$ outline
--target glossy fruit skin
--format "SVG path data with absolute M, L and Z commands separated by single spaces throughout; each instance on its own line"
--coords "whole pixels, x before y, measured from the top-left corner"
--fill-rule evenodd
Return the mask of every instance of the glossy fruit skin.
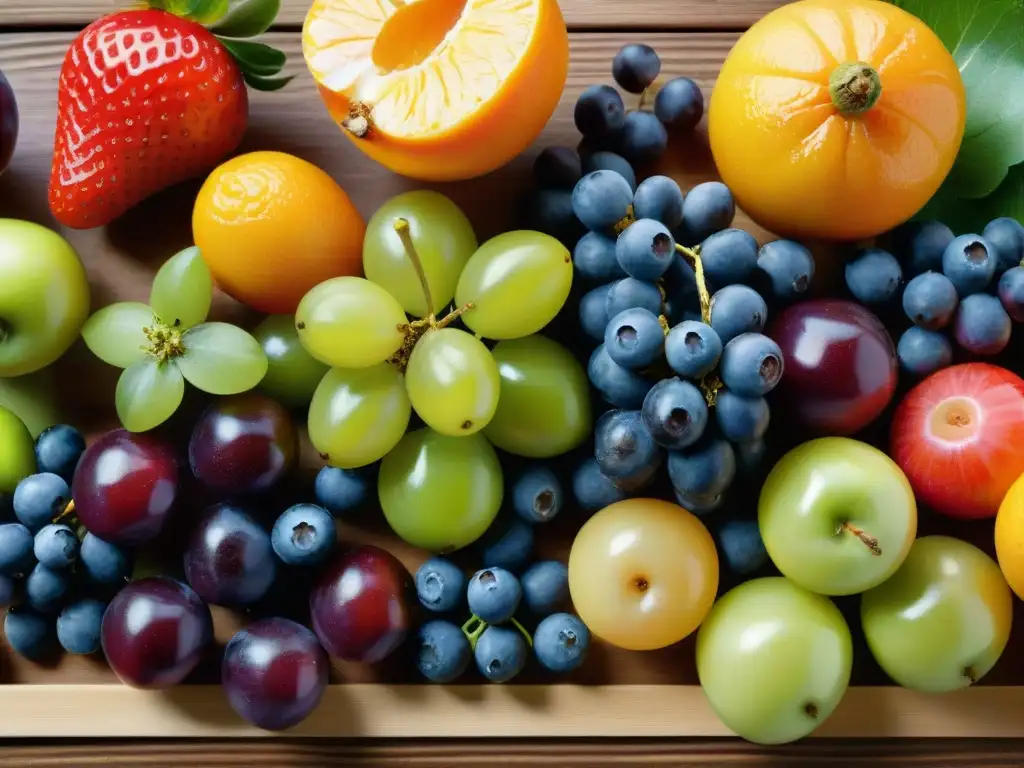
M 262 313 L 294 314 L 302 297 L 316 285 L 332 277 L 360 275 L 365 222 L 343 189 L 325 172 L 306 161 L 287 153 L 262 151 L 234 157 L 215 169 L 204 183 L 197 196 L 192 217 L 193 238 L 218 285 L 230 295 Z
M 895 412 L 891 428 L 889 453 L 906 474 L 921 504 L 953 518 L 962 519 L 990 518 L 996 515 L 1005 495 L 1024 470 L 1024 380 L 1005 369 L 985 363 L 967 363 L 940 370 L 920 383 L 906 395 Z
M 51 473 L 35 473 L 26 477 L 18 483 L 13 495 L 12 504 L 14 515 L 31 533 L 36 533 L 64 511 L 72 497 L 68 484 L 60 477 Z
M 838 299 L 814 299 L 795 304 L 782 311 L 768 327 L 767 333 L 781 348 L 785 361 L 785 370 L 778 392 L 789 414 L 805 427 L 818 434 L 835 435 L 852 435 L 874 421 L 888 405 L 894 395 L 897 381 L 897 365 L 895 345 L 880 320 L 861 305 Z M 814 350 L 812 355 L 801 350 Z
M 758 504 L 759 525 L 767 551 L 783 575 L 805 589 L 828 595 L 856 594 L 883 582 L 898 569 L 909 551 L 917 531 L 917 509 L 912 487 L 899 467 L 881 451 L 865 443 L 848 438 L 830 437 L 808 441 L 793 449 L 777 462 L 763 485 Z M 845 526 L 853 526 L 876 538 L 880 556 Z
M 285 476 L 292 466 L 298 453 L 298 434 L 289 413 L 274 400 L 253 391 L 222 398 L 207 408 L 194 426 L 189 443 L 189 463 L 196 478 L 209 487 L 237 494 L 260 492 L 272 487 Z
M 277 565 L 267 532 L 242 508 L 226 504 L 218 504 L 205 511 L 195 525 L 184 556 L 184 572 L 189 584 L 204 602 L 217 605 L 240 606 L 254 603 L 266 593 L 275 579 Z
M 697 634 L 696 654 L 699 680 L 717 716 L 740 737 L 759 744 L 784 744 L 808 735 L 832 714 L 848 688 L 852 666 L 852 635 L 841 613 L 828 598 L 806 591 L 785 578 L 769 577 L 745 582 L 719 599 Z
M 1001 503 L 995 519 L 994 532 L 995 551 L 998 563 L 1010 587 L 1020 598 L 1024 600 L 1024 480 L 1018 478 L 1012 485 Z
M 1013 608 L 1012 594 L 996 563 L 973 544 L 945 536 L 925 536 L 916 541 L 903 565 L 890 580 L 863 595 L 861 603 L 861 618 L 867 642 L 875 659 L 891 678 L 901 686 L 931 693 L 942 693 L 966 687 L 981 679 L 997 662 L 1007 644 L 1011 628 Z
M 495 519 L 503 498 L 503 474 L 496 452 L 480 433 L 464 437 L 444 436 L 426 427 L 408 433 L 382 461 L 378 481 L 378 493 L 384 516 L 397 535 L 409 543 L 435 553 L 449 552 L 467 546 L 479 538 Z
M 225 647 L 222 665 L 221 683 L 233 710 L 249 722 L 266 730 L 282 730 L 300 723 L 317 707 L 327 686 L 329 664 L 327 656 L 313 632 L 301 625 L 284 618 L 268 618 L 256 621 L 238 632 Z
M 327 653 L 337 658 L 371 664 L 382 661 L 400 645 L 412 628 L 416 599 L 412 578 L 401 562 L 387 551 L 371 545 L 363 545 L 337 555 L 323 568 L 309 595 L 313 629 Z
M 269 315 L 252 332 L 259 343 L 268 361 L 267 371 L 257 388 L 287 407 L 300 407 L 308 405 L 317 387 L 329 369 L 328 365 L 313 358 L 300 343 L 292 315 Z
M 18 135 L 19 123 L 19 114 L 14 92 L 8 81 L 0 70 L 0 176 L 6 170 L 13 154 Z
M 718 587 L 719 563 L 713 539 L 701 522 L 681 507 L 661 500 L 640 498 L 623 501 L 604 508 L 584 524 L 574 540 L 568 561 L 570 594 L 577 612 L 593 634 L 614 645 L 631 650 L 652 650 L 674 644 L 694 631 L 710 610 Z
M 152 540 L 160 534 L 174 505 L 178 490 L 179 469 L 172 447 L 155 436 L 118 429 L 106 433 L 87 448 L 80 461 L 72 486 L 76 514 L 89 531 L 112 543 L 133 546 Z
M 53 424 L 41 432 L 36 439 L 35 448 L 37 471 L 56 474 L 70 483 L 73 477 L 74 470 L 86 446 L 85 439 L 77 429 L 67 424 Z
M 212 618 L 209 609 L 190 587 L 173 579 L 161 576 L 144 578 L 133 582 L 123 588 L 108 606 L 102 622 L 101 637 L 103 651 L 112 669 L 121 681 L 133 687 L 153 689 L 168 688 L 181 682 L 194 670 L 213 640 Z
M 54 231 L 28 221 L 0 218 L 0 326 L 5 331 L 0 346 L 0 377 L 20 376 L 38 371 L 54 362 L 63 355 L 76 339 L 88 315 L 90 302 L 89 289 L 84 268 L 71 244 Z
M 34 446 L 31 435 L 22 420 L 10 410 L 0 406 L 0 456 L 0 493 L 13 494 L 19 482 L 36 470 Z

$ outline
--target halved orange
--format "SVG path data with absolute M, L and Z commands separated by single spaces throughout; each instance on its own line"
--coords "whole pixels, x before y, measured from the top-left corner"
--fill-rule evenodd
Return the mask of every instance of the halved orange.
M 555 0 L 315 0 L 305 20 L 302 51 L 328 110 L 344 131 L 365 153 L 397 173 L 429 181 L 465 179 L 486 173 L 507 163 L 534 140 L 555 111 L 565 84 L 569 58 L 567 29 Z

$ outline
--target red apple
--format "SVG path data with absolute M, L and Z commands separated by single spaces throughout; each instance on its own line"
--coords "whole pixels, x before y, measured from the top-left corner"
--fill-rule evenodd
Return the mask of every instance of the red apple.
M 904 471 L 921 503 L 953 518 L 973 519 L 994 517 L 1011 484 L 1024 472 L 1024 380 L 1006 369 L 983 363 L 968 363 L 940 370 L 916 385 L 905 397 L 896 411 L 891 430 L 891 456 Z
M 767 333 L 781 348 L 786 363 L 782 380 L 776 391 L 786 412 L 800 424 L 821 435 L 849 436 L 866 427 L 882 413 L 893 397 L 897 381 L 897 363 L 894 344 L 880 320 L 866 308 L 853 302 L 835 299 L 819 299 L 801 302 L 785 309 L 770 326 Z

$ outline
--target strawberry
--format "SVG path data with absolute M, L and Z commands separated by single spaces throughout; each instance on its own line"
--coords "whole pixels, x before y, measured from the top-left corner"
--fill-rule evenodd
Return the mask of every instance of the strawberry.
M 78 229 L 103 226 L 154 193 L 182 181 L 206 173 L 238 147 L 248 123 L 247 82 L 267 91 L 282 86 L 286 79 L 268 79 L 283 66 L 284 55 L 258 43 L 219 39 L 201 24 L 159 9 L 117 12 L 92 23 L 75 38 L 65 57 L 59 77 L 56 137 L 49 190 L 50 211 L 62 225 Z

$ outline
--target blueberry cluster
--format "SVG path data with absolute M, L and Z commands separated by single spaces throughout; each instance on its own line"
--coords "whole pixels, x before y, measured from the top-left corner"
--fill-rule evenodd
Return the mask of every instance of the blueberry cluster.
M 977 357 L 1000 354 L 1009 343 L 1014 322 L 1024 322 L 1024 227 L 1015 219 L 1004 217 L 991 221 L 980 234 L 956 234 L 946 225 L 938 221 L 911 222 L 892 232 L 893 253 L 875 247 L 862 251 L 844 268 L 848 290 L 862 303 L 879 306 L 900 298 L 903 310 L 912 325 L 901 334 L 896 349 L 903 372 L 921 377 L 954 363 L 954 343 L 962 350 Z
M 0 523 L 0 605 L 9 606 L 4 622 L 4 632 L 13 651 L 26 658 L 39 659 L 59 646 L 71 654 L 91 654 L 99 651 L 101 621 L 109 596 L 126 582 L 131 570 L 130 554 L 75 525 L 69 485 L 85 444 L 82 435 L 70 425 L 54 425 L 40 434 L 35 445 L 37 472 L 24 478 L 17 486 L 12 501 L 13 521 Z

